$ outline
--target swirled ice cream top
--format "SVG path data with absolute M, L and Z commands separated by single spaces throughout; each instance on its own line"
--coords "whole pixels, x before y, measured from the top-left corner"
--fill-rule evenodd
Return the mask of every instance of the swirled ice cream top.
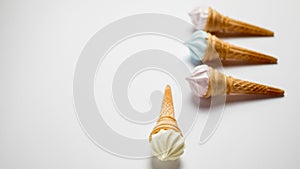
M 209 8 L 198 7 L 194 9 L 189 13 L 189 15 L 191 18 L 192 22 L 195 26 L 197 29 L 204 30 L 207 22 L 207 20 L 209 13 Z
M 189 83 L 191 89 L 194 94 L 200 97 L 202 97 L 206 95 L 208 89 L 209 83 L 209 67 L 206 65 L 201 65 L 196 67 L 195 67 L 192 72 L 192 74 L 191 76 L 186 78 L 186 79 Z
M 191 57 L 197 60 L 198 61 L 202 61 L 204 59 L 206 51 L 208 44 L 207 39 L 208 33 L 204 32 L 206 31 L 199 30 L 195 32 L 192 35 L 191 39 L 186 42 L 185 41 L 185 45 L 189 48 Z
M 176 160 L 177 159 L 183 154 L 184 150 L 184 139 L 181 135 L 180 133 L 170 129 L 171 130 L 161 130 L 157 133 L 153 135 L 152 134 L 152 139 L 150 143 L 151 144 L 152 154 L 162 161 L 172 160 Z

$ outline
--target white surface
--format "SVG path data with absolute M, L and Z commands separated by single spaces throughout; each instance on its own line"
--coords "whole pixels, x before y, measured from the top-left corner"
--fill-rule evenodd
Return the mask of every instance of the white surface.
M 159 168 L 155 161 L 150 159 L 138 160 L 125 159 L 111 155 L 97 147 L 89 140 L 81 129 L 74 110 L 72 91 L 72 80 L 76 62 L 84 46 L 94 33 L 106 25 L 125 16 L 147 12 L 162 13 L 176 16 L 190 22 L 188 14 L 194 7 L 201 5 L 199 0 L 195 1 L 161 1 L 157 0 L 147 1 L 85 1 L 12 1 L 0 1 L 0 63 L 1 91 L 0 142 L 0 168 L 12 169 L 17 168 L 111 168 Z M 299 12 L 297 2 L 292 0 L 282 1 L 261 1 L 257 0 L 249 1 L 229 0 L 225 1 L 214 1 L 210 5 L 223 14 L 268 28 L 275 31 L 275 38 L 244 38 L 228 39 L 229 42 L 274 55 L 279 59 L 279 63 L 275 65 L 243 66 L 226 67 L 225 72 L 239 78 L 251 80 L 280 87 L 286 90 L 286 96 L 282 98 L 231 102 L 227 104 L 221 124 L 214 135 L 209 141 L 202 145 L 197 144 L 208 114 L 208 110 L 203 109 L 194 128 L 186 140 L 186 149 L 181 159 L 179 168 L 228 168 L 235 169 L 270 168 L 274 169 L 293 168 L 299 168 L 300 154 L 300 131 L 300 115 L 297 105 L 300 93 L 298 88 L 299 78 L 297 71 L 300 60 L 298 52 L 298 38 L 300 27 L 297 23 Z

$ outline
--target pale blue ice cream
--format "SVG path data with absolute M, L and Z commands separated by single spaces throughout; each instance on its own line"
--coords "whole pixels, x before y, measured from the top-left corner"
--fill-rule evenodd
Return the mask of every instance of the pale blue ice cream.
M 199 61 L 202 61 L 204 59 L 206 51 L 208 44 L 206 37 L 209 35 L 204 31 L 200 30 L 198 30 L 192 34 L 192 38 L 188 41 L 184 43 L 189 49 L 190 51 L 191 57 Z

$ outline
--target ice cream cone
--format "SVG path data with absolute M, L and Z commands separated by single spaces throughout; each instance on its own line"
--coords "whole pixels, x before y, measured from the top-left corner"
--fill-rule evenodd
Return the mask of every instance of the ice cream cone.
M 213 51 L 209 50 L 214 50 L 218 53 L 219 57 L 222 61 L 239 61 L 244 62 L 261 63 L 265 64 L 268 63 L 272 64 L 277 63 L 277 59 L 271 56 L 254 51 L 240 47 L 227 43 L 220 39 L 215 36 L 208 33 L 206 38 L 207 38 L 209 48 L 206 51 L 205 58 L 203 59 L 204 63 L 206 61 L 210 61 L 214 59 L 215 59 Z
M 169 85 L 167 85 L 165 89 L 165 91 L 160 114 L 159 118 L 157 121 L 156 125 L 153 129 L 151 133 L 150 132 L 149 141 L 153 140 L 152 139 L 152 135 L 153 135 L 157 133 L 161 130 L 173 130 L 180 133 L 180 135 L 182 135 L 180 130 L 177 124 L 174 113 L 174 109 L 172 95 L 171 89 Z
M 204 30 L 210 32 L 214 32 L 214 33 L 218 32 L 223 33 L 233 33 L 246 35 L 263 36 L 274 36 L 274 32 L 257 26 L 240 21 L 230 18 L 221 14 L 215 10 L 211 8 L 209 8 L 207 21 Z
M 206 93 L 203 97 L 208 97 L 217 95 L 226 94 L 247 94 L 266 95 L 273 96 L 275 97 L 284 95 L 284 91 L 280 89 L 261 84 L 256 83 L 238 79 L 230 76 L 226 76 L 226 75 L 210 67 L 209 68 L 209 85 Z

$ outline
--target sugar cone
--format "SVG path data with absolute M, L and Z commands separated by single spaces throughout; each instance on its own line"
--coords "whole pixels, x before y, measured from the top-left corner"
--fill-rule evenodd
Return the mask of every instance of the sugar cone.
M 221 14 L 215 10 L 211 8 L 209 8 L 209 12 L 205 28 L 204 30 L 210 32 L 232 33 L 247 35 L 262 36 L 274 36 L 274 32 L 257 26 L 240 21 L 230 18 Z
M 209 68 L 210 75 L 209 80 L 209 85 L 208 90 L 205 96 L 203 97 L 208 97 L 217 95 L 228 94 L 248 94 L 265 95 L 277 97 L 282 96 L 284 96 L 284 91 L 280 89 L 261 84 L 256 83 L 238 79 L 234 78 L 230 76 L 227 76 L 219 71 L 212 68 Z
M 166 130 L 170 130 L 170 129 L 181 133 L 181 131 L 178 126 L 177 123 L 176 119 L 175 119 L 173 102 L 172 98 L 172 94 L 171 89 L 169 85 L 167 85 L 165 89 L 165 91 L 160 114 L 159 118 L 157 121 L 156 126 L 155 126 L 150 134 L 149 138 L 150 142 L 152 139 L 152 135 L 158 133 L 159 131 L 163 129 Z
M 208 33 L 207 39 L 208 41 L 208 45 L 212 46 L 213 50 L 214 48 L 218 54 L 220 59 L 223 61 L 233 61 L 231 60 L 237 61 L 266 64 L 268 63 L 272 64 L 277 63 L 277 59 L 271 56 L 257 52 L 240 47 L 227 43 L 220 39 L 215 36 Z M 206 58 L 207 56 L 206 60 L 211 60 L 214 58 L 208 58 L 213 56 L 212 55 L 214 54 L 211 54 L 207 53 Z

